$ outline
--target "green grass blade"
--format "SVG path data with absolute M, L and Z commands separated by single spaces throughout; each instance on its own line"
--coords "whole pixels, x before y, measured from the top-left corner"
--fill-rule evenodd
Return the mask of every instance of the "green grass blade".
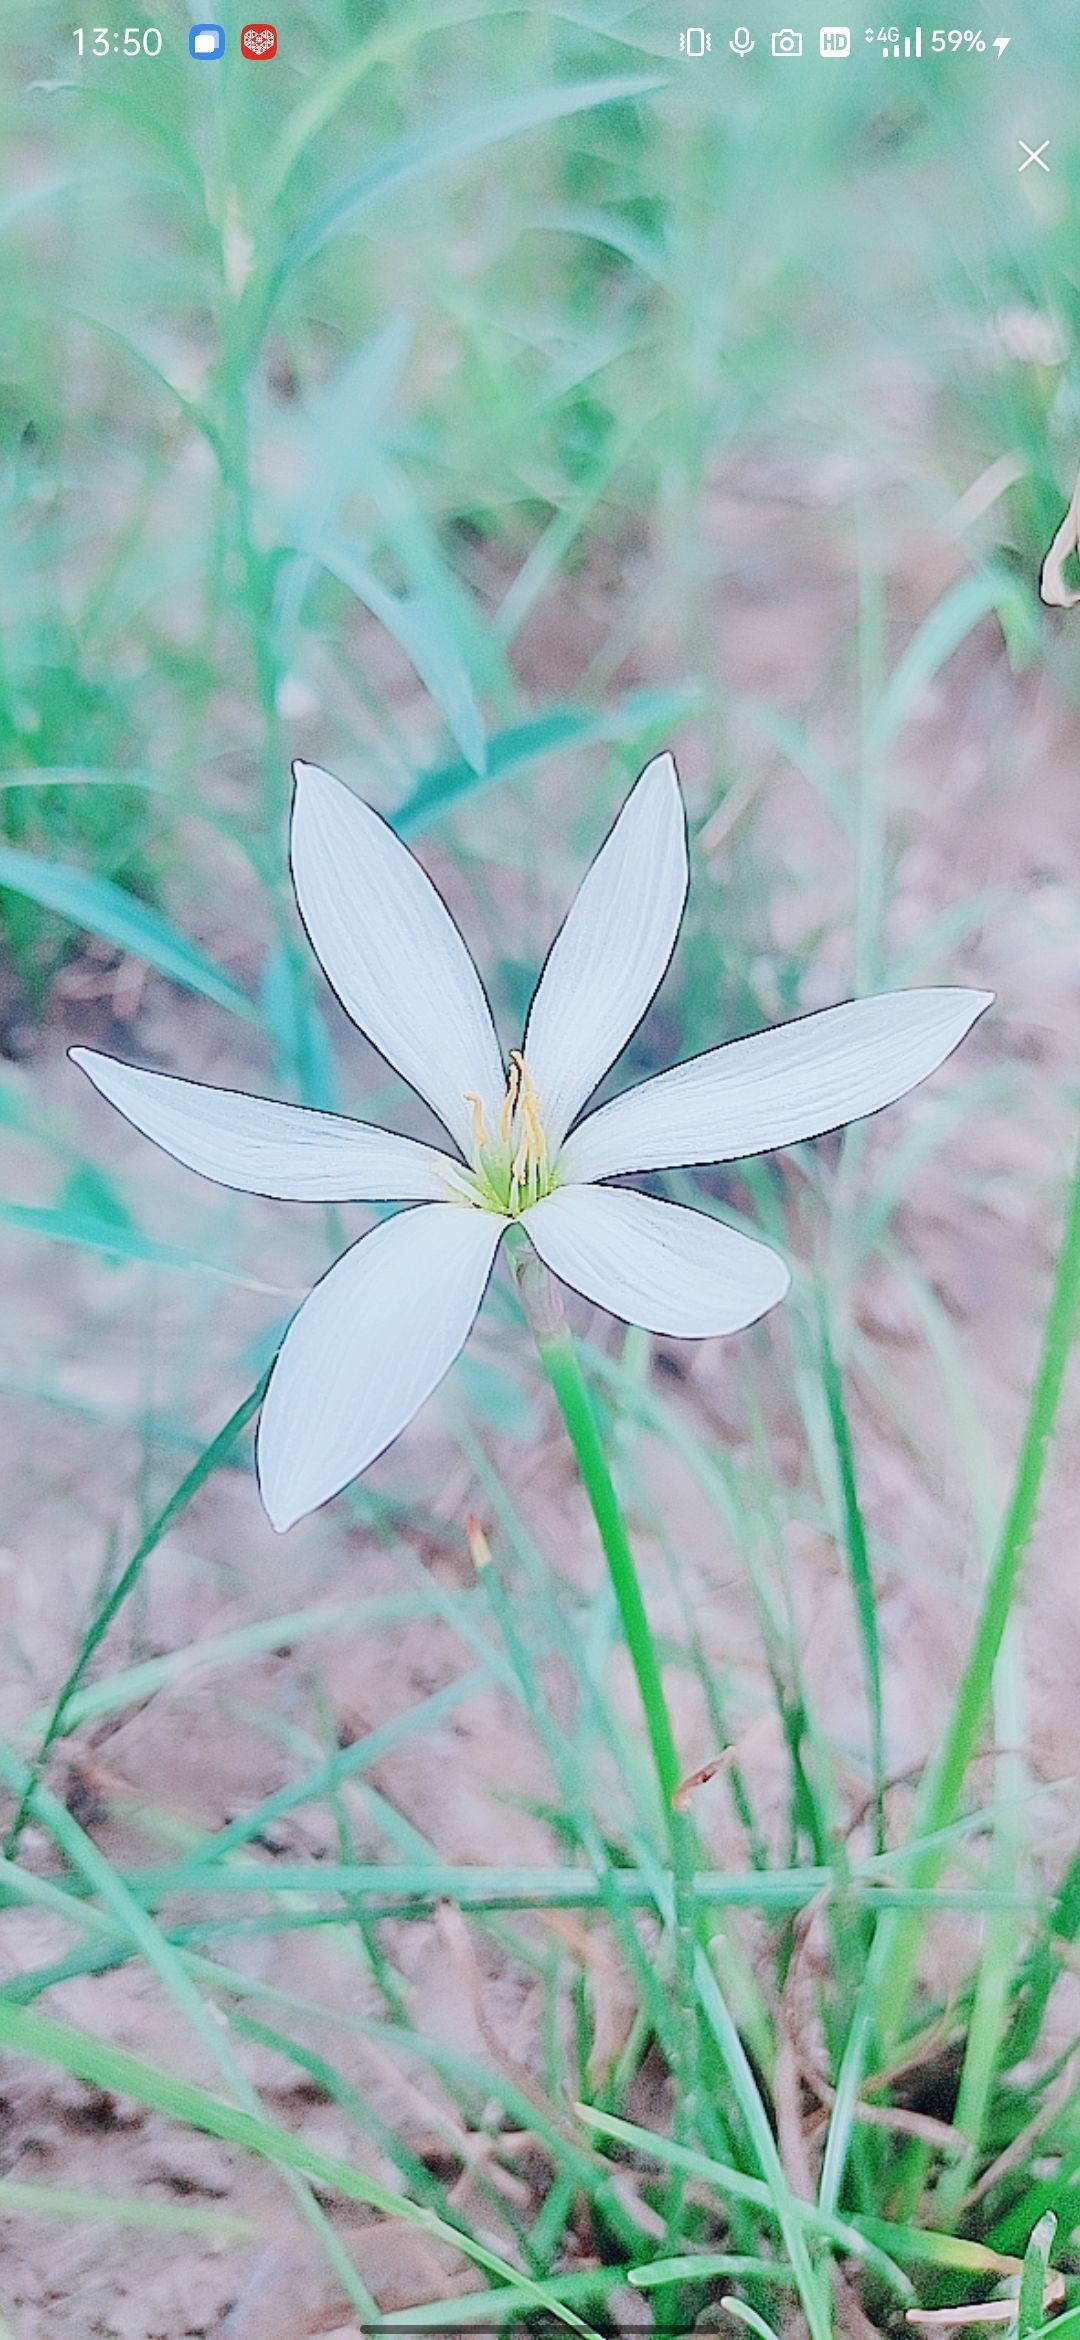
M 279 1289 L 178 1247 L 154 1241 L 117 1220 L 74 1209 L 27 1206 L 0 1201 L 0 1223 L 11 1226 L 26 1234 L 120 1260 L 144 1262 L 184 1272 L 204 1274 L 238 1288 L 281 1294 Z
M 393 594 L 349 544 L 337 541 L 319 544 L 317 555 L 320 564 L 349 589 L 399 643 L 433 700 L 473 775 L 482 779 L 487 771 L 487 744 L 484 724 L 465 661 L 442 612 L 429 593 Z
M 68 2224 L 116 2224 L 159 2231 L 241 2239 L 255 2238 L 261 2230 L 250 2221 L 236 2215 L 145 2200 L 129 2199 L 63 2187 L 41 2186 L 0 2179 L 0 2214 L 54 2217 Z
M 666 85 L 662 76 L 631 76 L 557 85 L 470 109 L 447 121 L 405 138 L 323 204 L 285 248 L 270 288 L 270 302 L 289 279 L 335 237 L 354 226 L 369 210 L 403 188 L 450 164 L 490 150 L 494 145 L 543 125 L 592 108 L 645 95 Z
M 858 1490 L 854 1451 L 842 1380 L 830 1339 L 823 1298 L 819 1294 L 819 1330 L 822 1380 L 839 1477 L 845 1550 L 862 1646 L 871 1734 L 871 1760 L 877 1851 L 884 1851 L 885 1833 L 884 1792 L 885 1758 L 882 1680 L 876 1602 L 866 1532 Z
M 477 788 L 525 771 L 548 756 L 605 743 L 640 749 L 645 742 L 663 737 L 687 717 L 701 696 L 695 687 L 636 692 L 601 712 L 565 706 L 549 707 L 543 715 L 495 734 L 488 742 L 483 779 L 468 762 L 448 764 L 427 772 L 394 816 L 394 827 L 401 836 L 411 839 L 429 829 L 462 798 L 474 794 Z
M 54 1743 L 67 1729 L 70 1706 L 92 1659 L 121 1608 L 134 1589 L 151 1554 L 198 1491 L 229 1454 L 261 1403 L 269 1378 L 268 1368 L 209 1445 L 204 1449 L 140 1539 L 128 1563 L 100 1607 L 84 1637 L 79 1653 L 58 1695 L 3 1846 L 9 1858 L 18 1845 L 33 1796 Z
M 1016 2340 L 1030 2340 L 1043 2324 L 1050 2259 L 1057 2230 L 1057 2217 L 1049 2211 L 1034 2227 L 1025 2255 L 1019 2295 Z
M 631 2122 L 580 2104 L 577 2115 L 588 2127 L 665 2165 L 678 2167 L 716 2189 L 722 2199 L 729 2194 L 755 2203 L 780 2223 L 780 2207 L 773 2189 L 763 2178 L 755 2178 Z M 906 2300 L 914 2296 L 911 2283 L 891 2253 L 890 2244 L 863 2233 L 861 2224 L 826 2216 L 813 2204 L 789 2195 L 788 2208 L 790 2226 L 799 2228 L 801 2257 L 805 2254 L 804 2234 L 821 2235 L 874 2268 L 895 2295 Z M 880 2232 L 891 2237 L 893 2230 L 877 2221 Z
M 185 988 L 212 1001 L 249 1022 L 258 1022 L 257 1010 L 251 1000 L 167 920 L 110 879 L 9 846 L 0 846 L 0 888 L 10 889 L 137 958 Z
M 1010 1501 L 987 1582 L 975 1634 L 941 1750 L 922 1791 L 917 1825 L 921 1834 L 932 1835 L 949 1824 L 957 1810 L 963 1782 L 977 1742 L 1022 1563 L 1032 1531 L 1080 1305 L 1080 1149 L 1069 1187 L 1054 1282 Z M 887 2044 L 897 2039 L 913 1978 L 920 1935 L 916 1916 L 898 1917 L 887 1937 L 887 1957 L 876 2010 L 881 2039 Z M 942 1852 L 927 1852 L 911 1872 L 914 1885 L 932 1884 L 944 1859 Z
M 593 2340 L 599 2336 L 543 2284 L 534 2283 L 472 2237 L 336 2157 L 321 2152 L 279 2126 L 218 2099 L 197 2085 L 182 2081 L 126 2051 L 52 2020 L 0 2003 L 0 2041 L 14 2052 L 56 2065 L 94 2086 L 121 2094 L 205 2133 L 239 2146 L 284 2169 L 294 2171 L 326 2189 L 395 2217 L 447 2244 L 526 2297 L 530 2304 Z
M 869 744 L 878 755 L 890 745 L 925 688 L 977 624 L 992 611 L 1027 602 L 1026 592 L 1015 576 L 1002 568 L 988 568 L 963 578 L 942 596 L 918 629 L 899 660 L 881 694 L 869 726 Z

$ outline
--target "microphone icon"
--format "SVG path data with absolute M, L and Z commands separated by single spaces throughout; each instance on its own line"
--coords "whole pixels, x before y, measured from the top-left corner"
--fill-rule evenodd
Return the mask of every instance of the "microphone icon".
M 747 26 L 738 26 L 728 45 L 736 55 L 744 56 L 749 54 L 755 45 L 754 40 Z

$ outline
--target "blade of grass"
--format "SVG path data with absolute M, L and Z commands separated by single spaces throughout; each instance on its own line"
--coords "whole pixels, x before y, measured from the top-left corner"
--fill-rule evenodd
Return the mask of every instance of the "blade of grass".
M 1080 1149 L 1067 1195 L 1055 1276 L 1011 1496 L 984 1594 L 975 1634 L 941 1749 L 920 1795 L 916 1825 L 921 1834 L 934 1834 L 956 1815 L 967 1768 L 974 1753 L 990 1693 L 991 1682 L 1035 1518 L 1080 1305 Z M 888 1929 L 877 2015 L 881 2039 L 887 2046 L 898 2038 L 914 1975 L 920 1933 L 915 1916 L 896 1919 Z M 912 1884 L 931 1885 L 940 1871 L 943 1854 L 925 1853 L 912 1871 Z
M 464 761 L 441 766 L 425 773 L 394 816 L 393 824 L 399 835 L 410 840 L 428 830 L 463 797 L 532 766 L 546 757 L 599 744 L 624 745 L 638 750 L 644 741 L 663 734 L 685 719 L 701 695 L 693 685 L 685 688 L 631 693 L 613 707 L 598 712 L 570 707 L 550 706 L 544 714 L 495 734 L 487 742 L 486 767 L 482 782 L 472 765 Z
M 49 1833 L 62 1856 L 90 1890 L 98 1894 L 117 1927 L 126 1932 L 151 1968 L 175 2009 L 201 2043 L 211 2066 L 216 2068 L 250 2118 L 262 2119 L 260 2101 L 221 2027 L 216 2010 L 207 2005 L 176 1951 L 128 1890 L 122 1878 L 66 1808 L 41 1781 L 35 1783 L 21 1761 L 0 1740 L 0 1777 Z M 284 2180 L 303 2218 L 313 2231 L 336 2278 L 360 2319 L 373 2317 L 378 2311 L 304 2173 L 287 2167 Z
M 471 773 L 480 780 L 486 776 L 488 750 L 483 720 L 464 659 L 442 613 L 430 593 L 393 594 L 353 546 L 341 540 L 319 542 L 315 555 L 320 565 L 341 582 L 375 616 L 402 648 L 441 714 L 448 731 L 461 750 Z
M 731 2193 L 755 2203 L 780 2223 L 780 2205 L 769 2183 L 678 2144 L 642 2126 L 579 2104 L 578 2114 L 588 2127 L 659 2162 L 677 2166 L 716 2189 L 722 2198 Z M 826 2216 L 814 2204 L 789 2195 L 788 2204 L 791 2227 L 799 2229 L 799 2256 L 805 2256 L 804 2233 L 822 2236 L 874 2268 L 893 2294 L 905 2300 L 913 2296 L 911 2283 L 888 2250 L 847 2221 Z
M 414 1593 L 375 1595 L 363 1600 L 322 1605 L 282 1614 L 196 1641 L 73 1691 L 67 1701 L 64 1732 L 144 1702 L 161 1689 L 175 1687 L 206 1672 L 243 1661 L 255 1654 L 299 1646 L 310 1640 L 359 1627 L 402 1623 L 431 1613 L 433 1605 Z M 23 1728 L 27 1735 L 47 1729 L 53 1708 L 38 1709 Z
M 169 922 L 109 878 L 9 846 L 0 846 L 0 884 L 136 957 L 185 988 L 207 998 L 248 1022 L 259 1022 L 255 1004 Z
M 88 1667 L 118 1613 L 135 1588 L 148 1559 L 179 1516 L 227 1456 L 260 1406 L 269 1378 L 269 1367 L 209 1445 L 204 1449 L 140 1539 L 133 1554 L 100 1607 L 83 1638 L 78 1654 L 58 1695 L 19 1798 L 15 1815 L 4 1841 L 3 1851 L 9 1858 L 17 1848 L 28 1814 L 30 1802 L 56 1740 L 65 1732 L 71 1704 L 84 1679 Z
M 271 2122 L 239 2109 L 107 2042 L 101 2042 L 53 2020 L 0 2004 L 0 2042 L 17 2052 L 56 2065 L 92 2085 L 123 2095 L 196 2129 L 235 2144 L 326 2189 L 380 2210 L 447 2244 L 523 2295 L 532 2305 L 593 2340 L 599 2336 L 544 2285 L 530 2281 L 476 2239 L 337 2158 L 324 2153 Z
M 881 1663 L 877 1623 L 877 1609 L 865 1526 L 859 1497 L 853 1445 L 841 1376 L 830 1340 L 824 1295 L 818 1290 L 818 1319 L 822 1378 L 840 1486 L 845 1549 L 862 1645 L 871 1733 L 871 1764 L 875 1827 L 875 1850 L 885 1851 L 885 1822 L 884 1799 L 886 1774 Z
M 472 109 L 403 139 L 325 202 L 287 245 L 273 273 L 266 295 L 268 308 L 291 277 L 336 236 L 356 225 L 373 206 L 448 163 L 467 159 L 524 132 L 580 112 L 653 92 L 665 86 L 663 75 L 605 78 L 538 89 Z
M 20 1205 L 0 1201 L 0 1223 L 17 1228 L 25 1234 L 121 1260 L 146 1262 L 188 1273 L 204 1274 L 235 1287 L 285 1298 L 284 1290 L 182 1249 L 155 1241 L 121 1222 L 81 1210 Z
M 1049 2211 L 1035 2226 L 1025 2253 L 1018 2304 L 1016 2340 L 1031 2340 L 1043 2323 L 1051 2253 L 1057 2230 L 1057 2218 Z
M 229 2213 L 87 2192 L 63 2187 L 40 2186 L 0 2179 L 0 2213 L 58 2218 L 66 2224 L 113 2224 L 164 2231 L 241 2239 L 257 2238 L 261 2230 L 249 2220 Z

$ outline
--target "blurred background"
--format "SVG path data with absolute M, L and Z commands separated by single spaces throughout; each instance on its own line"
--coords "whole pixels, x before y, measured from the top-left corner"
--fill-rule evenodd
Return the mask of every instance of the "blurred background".
M 854 31 L 850 59 L 807 54 L 774 61 L 764 20 L 743 59 L 709 5 L 710 54 L 681 55 L 675 8 L 289 0 L 273 59 L 245 60 L 230 6 L 224 59 L 196 63 L 176 0 L 155 10 L 162 50 L 96 52 L 52 0 L 2 9 L 0 1035 L 3 1718 L 11 1815 L 35 1767 L 54 1800 L 18 1818 L 0 1885 L 0 1995 L 239 2104 L 368 2174 L 593 2312 L 650 2325 L 655 2295 L 624 2280 L 670 2230 L 663 2185 L 625 2148 L 613 2198 L 567 2110 L 582 2097 L 666 2133 L 672 2085 L 640 1968 L 651 1934 L 544 1902 L 539 1867 L 628 1865 L 660 1841 L 633 1692 L 589 1520 L 504 1283 L 445 1389 L 363 1483 L 281 1541 L 264 1522 L 245 1435 L 212 1447 L 333 1252 L 371 1219 L 234 1197 L 182 1172 L 123 1125 L 66 1062 L 68 1044 L 427 1131 L 424 1112 L 345 1022 L 307 949 L 286 877 L 290 757 L 321 761 L 380 807 L 417 850 L 466 929 L 511 1046 L 554 926 L 643 761 L 674 746 L 692 818 L 691 904 L 675 964 L 611 1083 L 852 993 L 928 981 L 991 986 L 999 1004 L 928 1090 L 842 1142 L 657 1184 L 776 1241 L 795 1268 L 791 1304 L 738 1341 L 678 1346 L 574 1310 L 633 1523 L 687 1773 L 735 1748 L 694 1808 L 710 1863 L 761 1883 L 757 1907 L 720 1911 L 731 1990 L 797 2194 L 809 2192 L 866 1959 L 866 1935 L 793 1914 L 777 1875 L 872 1856 L 874 1799 L 897 1843 L 953 1695 L 1023 1428 L 1072 1149 L 1080 976 L 1080 615 L 1041 607 L 1037 577 L 1080 465 L 1074 11 L 1039 0 L 963 17 L 975 40 L 907 65 Z M 918 1999 L 883 2123 L 863 2129 L 845 2207 L 923 2235 L 904 2262 L 926 2301 L 986 2295 L 1045 2208 L 1076 2224 L 1075 2000 L 1078 1587 L 1075 1389 L 995 1680 L 994 1714 L 950 1874 L 961 1898 L 923 1925 Z M 3 2084 L 0 2307 L 16 2340 L 352 2332 L 396 2313 L 511 2322 L 537 2303 L 477 2307 L 478 2266 L 374 2201 L 326 2201 L 183 2111 L 72 2072 L 28 2037 Z M 422 1875 L 450 1864 L 499 1880 L 485 1915 L 445 1881 L 434 1911 Z M 858 2339 L 900 2311 L 851 2282 L 836 2311 Z M 678 2329 L 725 2322 L 716 2281 L 681 2286 Z M 694 2248 L 732 2246 L 716 2190 L 689 2217 Z M 130 1597 L 89 1652 L 91 1622 L 145 1540 Z M 409 1872 L 390 1917 L 363 1869 Z M 356 1873 L 328 1903 L 314 1872 L 329 1861 Z M 176 1521 L 161 1510 L 210 1449 Z M 942 2232 L 1001 2258 L 941 2253 Z

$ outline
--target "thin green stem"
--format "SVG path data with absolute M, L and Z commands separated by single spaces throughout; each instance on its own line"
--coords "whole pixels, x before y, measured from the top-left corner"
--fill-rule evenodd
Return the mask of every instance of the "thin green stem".
M 656 1650 L 622 1510 L 606 1456 L 592 1399 L 551 1276 L 527 1240 L 514 1231 L 511 1254 L 519 1292 L 542 1362 L 565 1424 L 603 1549 L 641 1699 L 659 1791 L 672 1868 L 672 1906 L 677 2026 L 677 2131 L 682 2140 L 691 2133 L 696 2113 L 700 2049 L 695 1972 L 699 1917 L 694 1891 L 698 1849 L 693 1824 L 675 1803 L 681 1770 Z M 683 2230 L 684 2176 L 676 2172 L 666 2205 L 668 2246 L 672 2248 Z
M 599 1430 L 594 1405 L 547 1269 L 523 1238 L 513 1248 L 514 1271 L 522 1301 L 548 1379 L 567 1430 L 603 1548 L 641 1698 L 664 1813 L 668 1821 L 679 1818 L 672 1805 L 681 1772 L 656 1651 L 630 1542 Z
M 35 1793 L 55 1741 L 64 1733 L 70 1708 L 92 1660 L 119 1611 L 137 1586 L 148 1558 L 192 1498 L 226 1456 L 259 1407 L 269 1378 L 269 1368 L 192 1466 L 146 1530 L 132 1556 L 95 1615 L 54 1704 L 3 1847 L 4 1857 L 11 1859 L 18 1847 Z
M 883 1695 L 876 1605 L 868 1541 L 858 1487 L 854 1450 L 841 1375 L 831 1342 L 825 1296 L 819 1292 L 819 1330 L 823 1387 L 835 1452 L 844 1532 L 844 1542 L 863 1653 L 871 1745 L 871 1768 L 875 1821 L 875 1851 L 885 1851 L 885 1745 Z

